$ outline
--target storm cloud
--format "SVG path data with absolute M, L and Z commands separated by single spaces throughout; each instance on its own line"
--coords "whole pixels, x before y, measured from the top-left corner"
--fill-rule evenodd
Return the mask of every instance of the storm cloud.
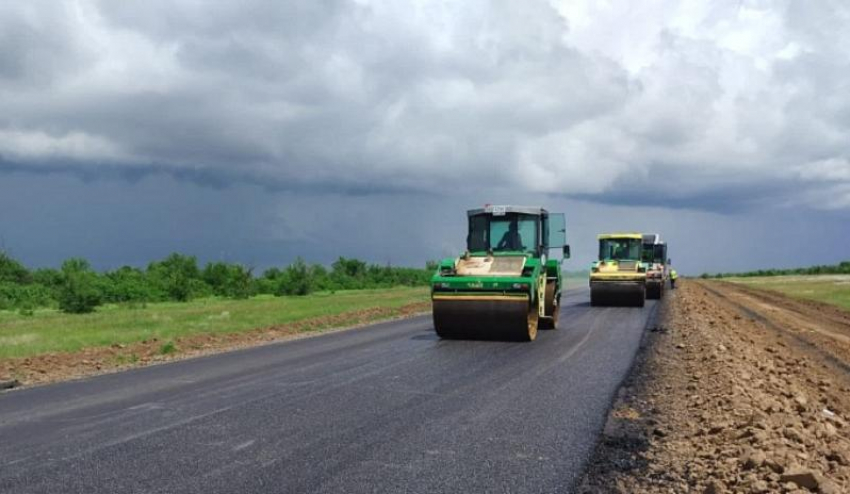
M 132 2 L 31 0 L 0 2 L 0 180 L 6 181 L 6 202 L 18 203 L 26 193 L 8 184 L 43 184 L 53 197 L 72 188 L 65 175 L 97 189 L 158 190 L 153 183 L 168 184 L 216 209 L 216 197 L 247 198 L 265 213 L 235 229 L 276 251 L 275 235 L 259 225 L 276 224 L 304 242 L 298 248 L 334 245 L 338 253 L 367 251 L 362 238 L 330 243 L 335 230 L 269 213 L 308 207 L 331 218 L 344 207 L 374 215 L 386 208 L 398 210 L 393 224 L 440 203 L 460 209 L 498 198 L 569 205 L 583 214 L 624 218 L 629 207 L 715 217 L 728 227 L 733 213 L 763 220 L 794 217 L 799 224 L 842 225 L 850 213 L 850 30 L 850 6 L 840 1 L 647 2 L 529 1 L 354 0 L 201 2 L 190 0 Z M 431 244 L 415 235 L 417 259 L 442 253 L 451 231 Z M 146 207 L 143 193 L 135 205 Z M 172 207 L 193 209 L 185 202 Z
M 221 2 L 167 1 L 134 2 L 4 2 L 0 8 L 0 156 L 36 171 L 57 166 L 83 170 L 89 167 L 173 172 L 176 176 L 205 176 L 284 187 L 311 185 L 336 187 L 433 190 L 448 182 L 482 190 L 498 186 L 538 192 L 620 197 L 635 184 L 663 183 L 660 194 L 681 201 L 683 194 L 709 198 L 694 205 L 711 207 L 731 184 L 782 189 L 781 183 L 797 185 L 774 201 L 825 208 L 849 208 L 850 140 L 850 36 L 846 29 L 849 8 L 843 2 L 650 2 L 639 6 L 600 2 L 414 1 Z M 816 199 L 825 185 L 832 191 L 828 201 Z M 732 196 L 727 199 L 744 207 L 751 199 Z

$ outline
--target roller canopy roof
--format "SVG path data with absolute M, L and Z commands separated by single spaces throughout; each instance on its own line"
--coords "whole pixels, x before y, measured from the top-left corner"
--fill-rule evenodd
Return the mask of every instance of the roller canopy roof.
M 468 210 L 468 216 L 473 216 L 481 214 L 499 214 L 516 213 L 536 215 L 548 214 L 548 211 L 538 206 L 527 206 L 505 205 L 488 205 L 483 208 Z
M 599 240 L 608 239 L 616 239 L 625 238 L 638 239 L 642 240 L 644 236 L 640 233 L 636 233 L 630 232 L 632 233 L 611 233 L 599 234 L 598 237 Z

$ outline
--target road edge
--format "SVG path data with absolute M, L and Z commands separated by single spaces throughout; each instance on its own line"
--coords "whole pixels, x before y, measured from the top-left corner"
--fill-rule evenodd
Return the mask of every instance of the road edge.
M 652 311 L 646 321 L 638 348 L 627 371 L 618 385 L 609 404 L 603 426 L 597 431 L 596 440 L 591 453 L 581 468 L 581 472 L 571 487 L 569 492 L 579 492 L 594 493 L 598 492 L 595 487 L 589 489 L 586 485 L 588 478 L 595 473 L 594 469 L 599 465 L 602 458 L 607 457 L 605 446 L 606 434 L 611 432 L 615 428 L 619 418 L 615 416 L 615 411 L 626 402 L 626 391 L 634 388 L 634 380 L 638 377 L 643 375 L 643 370 L 649 359 L 660 334 L 666 331 L 665 326 L 670 306 L 675 298 L 675 290 L 667 289 L 664 297 L 652 307 Z
M 274 345 L 284 344 L 299 340 L 324 336 L 332 334 L 371 327 L 396 321 L 401 321 L 429 315 L 432 311 L 425 310 L 407 313 L 371 320 L 356 324 L 336 325 L 325 328 L 304 330 L 289 334 L 283 334 L 270 339 L 262 340 L 241 341 L 226 346 L 196 349 L 159 356 L 155 359 L 149 361 L 98 368 L 91 368 L 79 373 L 62 377 L 51 377 L 41 381 L 29 383 L 13 378 L 10 382 L 15 382 L 14 386 L 0 390 L 0 396 L 8 395 L 20 391 L 48 386 L 56 384 L 78 381 L 96 377 L 186 361 L 257 348 Z M 237 334 L 261 330 L 264 328 L 254 328 Z

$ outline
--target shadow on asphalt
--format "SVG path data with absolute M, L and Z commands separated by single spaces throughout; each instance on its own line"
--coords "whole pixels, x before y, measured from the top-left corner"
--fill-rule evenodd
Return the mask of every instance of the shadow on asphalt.
M 412 337 L 411 340 L 422 341 L 435 341 L 440 339 L 433 330 L 428 334 L 423 334 L 417 335 Z

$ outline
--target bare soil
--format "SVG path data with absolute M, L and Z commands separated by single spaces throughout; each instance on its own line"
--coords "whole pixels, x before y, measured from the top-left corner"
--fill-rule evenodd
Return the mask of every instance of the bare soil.
M 315 335 L 334 330 L 352 329 L 382 320 L 410 317 L 430 310 L 430 302 L 408 304 L 399 308 L 375 308 L 304 320 L 288 324 L 232 333 L 195 334 L 167 342 L 156 338 L 128 345 L 115 344 L 109 347 L 94 347 L 71 353 L 50 353 L 34 357 L 0 360 L 0 383 L 5 383 L 6 388 L 43 384 L 105 373 L 174 360 L 187 358 Z
M 661 309 L 660 324 L 647 335 L 645 345 L 610 414 L 601 441 L 579 491 L 584 492 L 665 492 L 732 493 L 803 492 L 850 493 L 850 314 L 834 307 L 722 282 L 685 280 L 677 290 L 669 292 Z

